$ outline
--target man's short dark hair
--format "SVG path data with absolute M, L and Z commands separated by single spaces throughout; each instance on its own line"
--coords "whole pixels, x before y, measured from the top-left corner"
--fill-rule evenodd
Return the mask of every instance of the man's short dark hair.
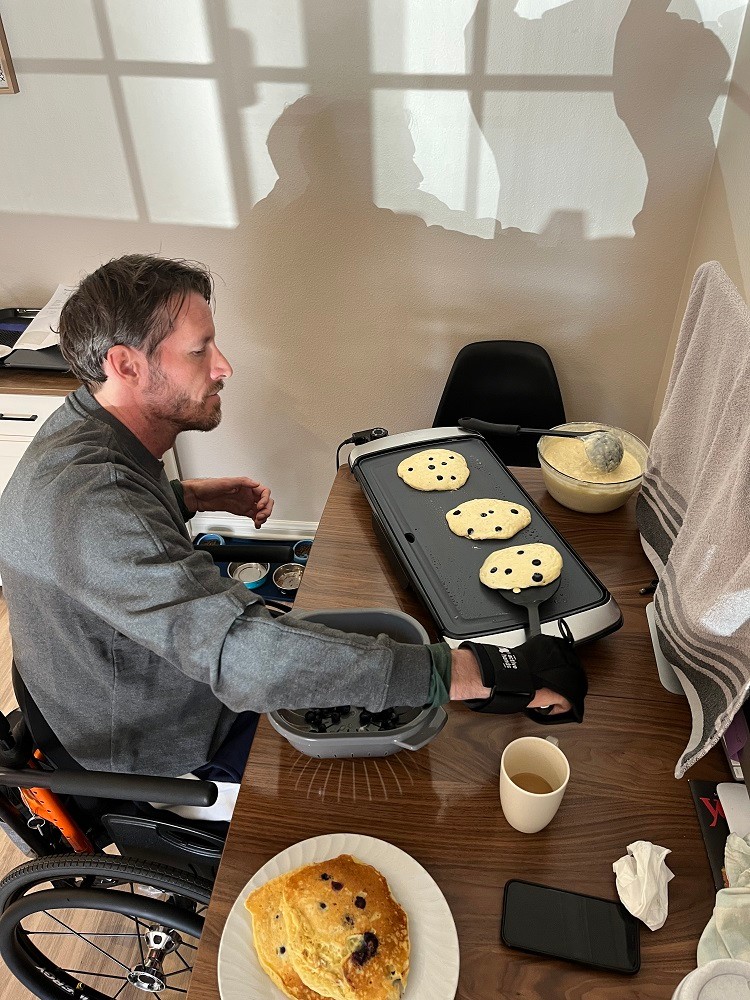
M 170 333 L 187 296 L 194 291 L 210 304 L 213 292 L 213 282 L 208 268 L 197 262 L 161 258 L 153 255 L 132 254 L 108 262 L 83 279 L 76 290 L 63 305 L 59 324 L 60 348 L 73 373 L 92 390 L 106 381 L 103 365 L 109 349 L 117 344 L 139 349 L 149 357 L 153 356 L 162 340 Z

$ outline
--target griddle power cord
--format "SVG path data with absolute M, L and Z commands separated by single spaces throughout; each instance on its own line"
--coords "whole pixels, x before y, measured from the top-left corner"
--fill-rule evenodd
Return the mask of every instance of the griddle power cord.
M 382 427 L 376 427 L 352 433 L 351 437 L 341 442 L 337 449 L 336 456 L 336 472 L 340 466 L 339 458 L 341 449 L 348 444 L 352 444 L 356 446 L 381 438 L 388 436 L 388 430 Z

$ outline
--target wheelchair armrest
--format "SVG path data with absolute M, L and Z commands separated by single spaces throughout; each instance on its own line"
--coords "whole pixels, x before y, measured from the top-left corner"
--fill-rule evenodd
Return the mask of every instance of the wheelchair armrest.
M 212 782 L 197 780 L 94 771 L 45 771 L 33 769 L 16 769 L 0 768 L 0 785 L 21 788 L 45 788 L 57 793 L 89 797 L 142 801 L 167 805 L 212 806 L 219 796 L 217 786 Z

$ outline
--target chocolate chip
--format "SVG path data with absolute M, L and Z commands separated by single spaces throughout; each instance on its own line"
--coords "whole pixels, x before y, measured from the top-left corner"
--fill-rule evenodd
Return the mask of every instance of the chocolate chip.
M 438 481 L 442 481 L 444 477 L 440 475 L 439 475 L 436 477 Z
M 323 902 L 319 902 L 319 907 L 323 910 L 327 908 L 327 904 Z
M 517 554 L 520 555 L 524 554 L 524 550 L 519 550 L 518 549 Z
M 409 467 L 407 471 L 411 472 L 414 471 L 413 468 Z
M 354 926 L 355 922 L 353 917 L 347 913 L 343 919 L 344 923 L 348 926 Z
M 488 513 L 482 512 L 480 516 L 482 517 L 486 517 Z
M 356 896 L 354 902 L 355 906 L 360 909 L 364 909 L 366 906 L 366 902 L 365 898 L 361 896 Z
M 494 514 L 494 510 L 489 510 L 489 514 Z
M 454 460 L 455 456 L 451 455 L 450 457 L 449 455 L 449 460 Z
M 339 891 L 343 889 L 343 883 L 338 882 L 336 881 L 332 881 L 331 886 L 334 891 Z
M 377 936 L 371 932 L 365 932 L 363 936 L 363 942 L 356 951 L 352 953 L 352 960 L 358 965 L 362 966 L 373 957 L 377 952 L 379 944 Z
M 444 461 L 440 463 L 444 466 L 448 465 L 447 464 L 447 463 L 448 462 Z
M 275 920 L 279 920 L 280 918 L 280 914 L 276 914 L 275 916 Z
M 327 881 L 332 877 L 328 873 L 324 873 L 320 876 L 322 880 Z
M 538 566 L 541 565 L 541 560 L 537 559 L 533 559 L 532 561 L 532 565 Z
M 535 582 L 541 582 L 543 579 L 543 575 L 540 573 L 534 573 L 532 576 L 532 580 Z
M 472 528 L 468 528 L 467 531 L 467 535 L 472 535 L 474 529 Z
M 496 526 L 494 530 L 497 532 L 502 531 L 501 526 Z
M 506 568 L 505 570 L 505 574 L 508 575 L 512 573 L 512 569 L 510 568 Z
M 428 469 L 430 470 L 434 470 L 435 468 L 435 466 L 433 465 L 428 465 Z
M 520 512 L 516 509 L 511 509 L 511 513 L 513 514 L 517 514 Z
M 460 512 L 462 511 L 456 510 L 452 512 L 453 516 L 458 516 L 462 513 Z M 456 477 L 450 477 L 453 479 Z
M 281 946 L 279 949 L 279 954 L 283 955 L 284 954 L 286 950 L 285 946 Z
M 491 573 L 496 573 L 497 571 L 497 567 L 492 567 L 490 570 Z
M 451 480 L 455 481 L 456 479 L 456 477 L 454 476 L 450 476 Z

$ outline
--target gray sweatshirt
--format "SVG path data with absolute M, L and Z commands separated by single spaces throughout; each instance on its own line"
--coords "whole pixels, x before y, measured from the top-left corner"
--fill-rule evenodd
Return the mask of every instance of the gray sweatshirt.
M 433 670 L 428 648 L 343 633 L 309 622 L 272 618 L 260 599 L 242 584 L 221 576 L 210 555 L 194 550 L 178 503 L 162 466 L 141 443 L 82 386 L 45 422 L 21 459 L 0 501 L 0 571 L 8 607 L 15 663 L 27 688 L 65 749 L 84 767 L 163 775 L 181 775 L 208 761 L 225 737 L 238 712 L 352 703 L 377 710 L 394 705 L 419 705 L 429 702 Z

